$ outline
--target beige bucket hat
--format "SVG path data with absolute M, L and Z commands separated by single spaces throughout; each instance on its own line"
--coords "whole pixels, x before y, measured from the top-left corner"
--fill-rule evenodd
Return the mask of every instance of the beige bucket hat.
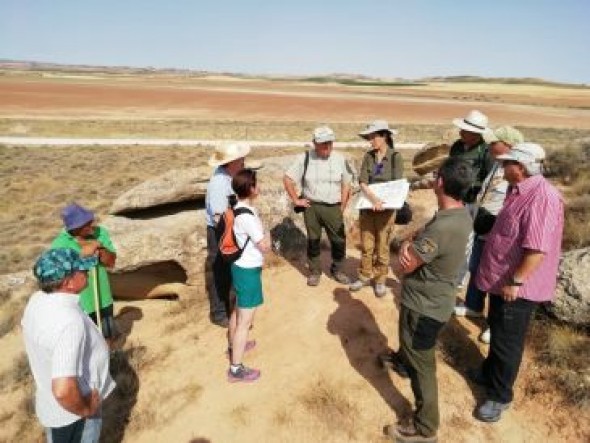
M 251 148 L 248 144 L 239 142 L 232 142 L 230 143 L 226 143 L 216 146 L 213 155 L 210 157 L 208 162 L 209 166 L 216 167 L 227 164 L 237 159 L 245 157 L 251 152 Z

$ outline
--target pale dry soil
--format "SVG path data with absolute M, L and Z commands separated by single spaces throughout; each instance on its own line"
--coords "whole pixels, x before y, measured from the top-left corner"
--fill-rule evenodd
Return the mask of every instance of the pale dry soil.
M 252 384 L 229 384 L 226 378 L 227 367 L 225 330 L 209 324 L 202 287 L 192 292 L 195 301 L 148 300 L 116 303 L 116 312 L 123 334 L 117 345 L 121 352 L 131 356 L 133 369 L 118 379 L 122 397 L 116 407 L 106 405 L 105 441 L 146 442 L 235 442 L 373 442 L 384 441 L 382 427 L 407 415 L 413 400 L 409 382 L 379 367 L 374 359 L 378 353 L 398 346 L 399 278 L 391 271 L 388 281 L 388 296 L 378 300 L 369 287 L 354 294 L 324 275 L 318 288 L 309 288 L 301 271 L 304 262 L 273 258 L 263 277 L 265 302 L 257 314 L 250 337 L 257 340 L 257 347 L 245 357 L 245 363 L 263 370 L 260 380 Z M 465 380 L 464 370 L 479 363 L 487 348 L 476 341 L 480 326 L 466 319 L 452 319 L 440 337 L 437 353 L 441 424 L 439 442 L 566 442 L 589 441 L 588 416 L 561 405 L 557 397 L 540 393 L 529 398 L 523 388 L 528 373 L 539 371 L 529 354 L 525 356 L 513 406 L 496 425 L 480 423 L 472 417 L 472 411 L 484 394 Z M 0 441 L 13 441 L 23 415 L 22 402 L 30 392 L 3 390 L 0 406 Z M 19 331 L 15 330 L 1 338 L 4 355 L 0 370 L 5 371 L 23 351 Z M 431 191 L 415 191 L 412 198 L 414 204 L 434 207 Z M 29 427 L 18 435 L 28 441 L 39 441 L 40 430 L 34 421 L 29 421 Z M 350 244 L 347 272 L 353 275 L 358 265 L 359 251 Z M 328 250 L 323 250 L 324 268 L 329 269 Z

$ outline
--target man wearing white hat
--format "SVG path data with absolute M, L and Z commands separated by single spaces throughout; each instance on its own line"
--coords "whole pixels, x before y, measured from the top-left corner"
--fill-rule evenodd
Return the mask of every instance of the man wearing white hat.
M 343 213 L 350 197 L 350 185 L 352 178 L 351 170 L 345 158 L 339 153 L 332 151 L 335 135 L 331 128 L 324 125 L 315 129 L 313 135 L 314 149 L 299 156 L 292 166 L 286 170 L 283 181 L 285 189 L 295 206 L 304 208 L 304 218 L 307 234 L 307 255 L 310 273 L 307 282 L 308 286 L 318 286 L 321 277 L 320 246 L 322 228 L 326 231 L 331 247 L 332 264 L 331 269 L 331 276 L 341 284 L 349 284 L 349 280 L 342 267 L 346 252 L 346 240 Z M 296 184 L 302 188 L 302 195 L 297 193 Z
M 490 171 L 493 165 L 493 160 L 488 151 L 488 147 L 484 139 L 483 135 L 488 129 L 488 118 L 484 114 L 477 110 L 473 110 L 464 118 L 457 118 L 453 120 L 453 124 L 460 129 L 460 138 L 452 146 L 449 154 L 451 157 L 456 156 L 466 160 L 471 164 L 475 179 L 472 186 L 463 199 L 464 203 L 473 203 L 481 187 L 483 181 Z
M 218 240 L 215 229 L 220 217 L 229 205 L 228 197 L 234 193 L 231 185 L 233 176 L 244 167 L 244 159 L 250 152 L 251 148 L 248 144 L 234 142 L 220 145 L 216 147 L 207 164 L 216 168 L 208 184 L 205 201 L 206 211 L 208 257 L 207 261 L 208 269 L 213 271 L 213 281 L 207 278 L 207 286 L 210 304 L 210 319 L 214 324 L 227 328 L 230 314 L 230 305 L 229 296 L 231 288 L 231 266 L 224 262 L 218 251 Z
M 543 148 L 535 143 L 519 143 L 507 153 L 496 157 L 503 163 L 504 175 L 509 184 L 504 205 L 498 215 L 486 241 L 475 283 L 478 288 L 490 294 L 488 320 L 491 331 L 491 340 L 488 355 L 480 368 L 471 371 L 467 374 L 473 381 L 486 387 L 486 401 L 476 409 L 475 416 L 484 422 L 494 422 L 499 420 L 503 411 L 509 407 L 513 399 L 513 389 L 523 354 L 525 337 L 532 313 L 539 303 L 550 301 L 554 298 L 561 247 L 564 219 L 564 208 L 562 196 L 542 175 L 542 162 L 545 156 Z
M 487 116 L 477 110 L 471 110 L 465 118 L 457 118 L 453 120 L 453 124 L 460 129 L 460 138 L 452 146 L 449 153 L 449 157 L 458 157 L 468 161 L 471 166 L 474 178 L 472 185 L 465 194 L 462 201 L 466 204 L 468 209 L 472 212 L 472 206 L 482 186 L 484 180 L 491 170 L 494 162 L 490 155 L 488 147 L 484 139 L 483 135 L 489 131 L 488 126 L 488 120 Z M 472 233 L 468 242 L 466 252 L 466 259 L 464 265 L 460 270 L 457 277 L 457 286 L 462 288 L 467 274 L 471 251 L 474 237 Z

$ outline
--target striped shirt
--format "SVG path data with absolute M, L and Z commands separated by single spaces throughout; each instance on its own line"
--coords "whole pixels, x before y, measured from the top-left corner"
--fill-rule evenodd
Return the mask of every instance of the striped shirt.
M 541 263 L 526 280 L 518 293 L 518 297 L 537 302 L 553 300 L 556 285 L 564 220 L 564 210 L 562 196 L 542 175 L 536 175 L 508 188 L 506 199 L 491 231 L 488 235 L 475 282 L 478 288 L 489 293 L 500 294 L 503 286 L 507 284 L 522 261 L 525 250 L 532 250 L 542 252 L 544 257 Z
M 57 402 L 52 391 L 52 379 L 76 377 L 82 395 L 87 395 L 92 388 L 98 389 L 102 399 L 106 398 L 116 386 L 109 373 L 109 353 L 107 345 L 95 324 L 80 308 L 77 295 L 62 293 L 49 294 L 39 291 L 32 295 L 27 305 L 21 322 L 27 355 L 36 386 L 35 403 L 36 414 L 43 426 L 52 428 L 66 426 L 81 418 L 65 409 Z

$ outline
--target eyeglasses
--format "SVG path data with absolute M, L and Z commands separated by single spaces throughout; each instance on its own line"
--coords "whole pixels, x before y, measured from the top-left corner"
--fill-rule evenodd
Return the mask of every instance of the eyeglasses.
M 382 163 L 378 163 L 374 165 L 373 171 L 373 175 L 377 176 L 382 174 L 384 168 L 384 164 Z

